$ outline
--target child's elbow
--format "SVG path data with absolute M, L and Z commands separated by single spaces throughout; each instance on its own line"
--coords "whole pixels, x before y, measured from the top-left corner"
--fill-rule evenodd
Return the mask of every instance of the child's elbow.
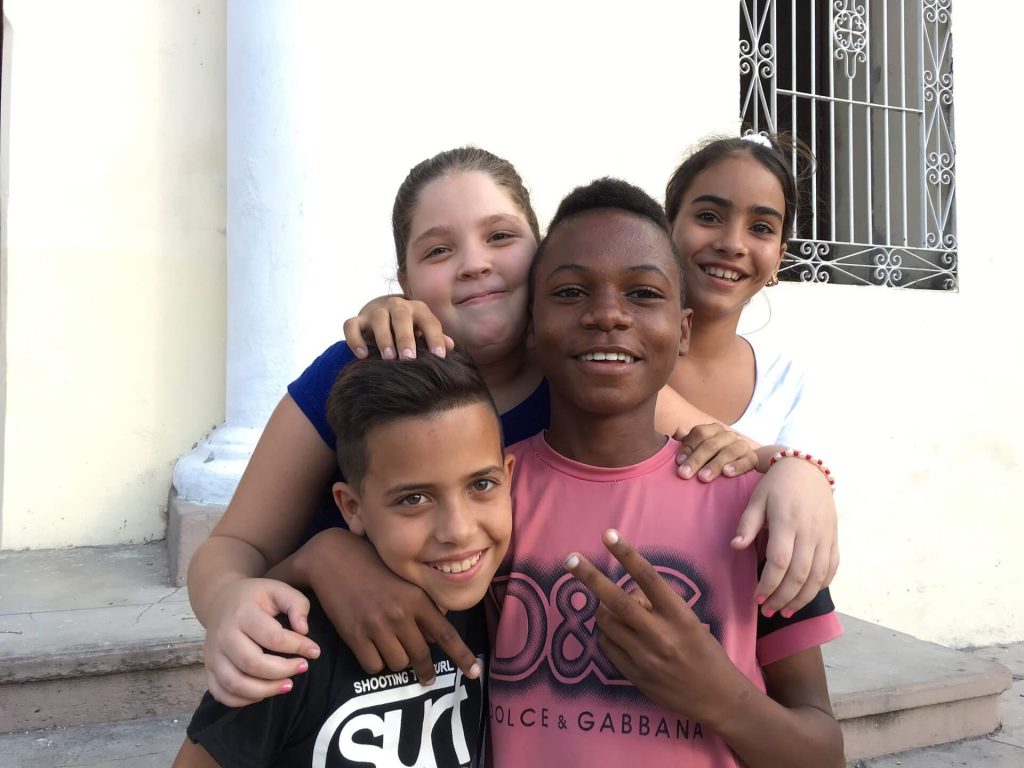
M 823 730 L 821 755 L 823 759 L 820 764 L 824 768 L 845 768 L 846 763 L 844 739 L 841 727 L 834 717 L 829 716 Z

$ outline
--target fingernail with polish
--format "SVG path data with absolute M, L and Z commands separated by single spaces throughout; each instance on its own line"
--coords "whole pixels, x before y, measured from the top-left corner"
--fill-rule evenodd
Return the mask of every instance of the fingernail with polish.
M 471 667 L 467 675 L 469 677 L 472 679 L 478 679 L 481 673 L 481 669 L 479 663 L 474 663 Z
M 723 473 L 728 475 L 732 475 L 735 471 L 734 465 L 728 464 L 723 467 Z
M 564 562 L 566 568 L 571 569 L 576 568 L 579 564 L 580 560 L 577 554 L 573 553 L 566 558 Z
M 312 646 L 309 650 L 305 655 L 309 658 L 315 659 L 319 658 L 321 652 L 319 646 Z
M 404 359 L 415 359 L 415 352 L 411 349 L 406 348 L 401 351 L 401 357 Z
M 435 348 L 431 352 L 436 356 L 442 358 L 446 358 L 446 351 L 443 345 Z
M 304 661 L 300 663 L 300 664 L 296 672 L 300 674 L 308 671 L 308 664 Z
M 757 605 L 759 606 L 763 605 L 766 601 L 766 596 L 762 595 L 758 595 L 756 598 Z
M 775 615 L 776 611 L 773 609 L 766 609 L 762 611 L 762 613 L 765 617 L 766 618 L 771 618 Z
M 614 529 L 609 529 L 604 536 L 605 541 L 610 545 L 617 544 L 620 538 L 618 532 Z
M 381 357 L 386 360 L 394 359 L 395 355 L 394 349 L 390 347 L 386 347 L 381 350 Z
M 784 618 L 789 619 L 794 615 L 794 611 L 790 609 L 782 610 L 781 614 Z
M 710 469 L 704 469 L 699 472 L 699 478 L 706 481 L 711 479 L 712 473 Z
M 367 356 L 368 352 L 366 348 L 361 346 L 357 347 L 353 350 L 357 358 L 363 358 Z
M 683 464 L 680 468 L 680 473 L 684 478 L 688 478 L 692 475 L 693 469 L 687 464 Z
M 285 682 L 281 685 L 280 692 L 283 693 L 287 693 L 291 691 L 293 687 L 293 684 L 290 680 Z

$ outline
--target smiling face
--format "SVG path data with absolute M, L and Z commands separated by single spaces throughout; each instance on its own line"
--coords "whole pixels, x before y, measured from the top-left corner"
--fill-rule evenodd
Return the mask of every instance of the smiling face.
M 495 361 L 522 344 L 527 320 L 527 273 L 537 242 L 524 215 L 506 191 L 483 172 L 457 172 L 436 179 L 422 188 L 411 221 L 405 267 L 398 279 L 407 295 L 425 302 L 441 322 L 443 328 L 479 364 Z
M 369 461 L 359 489 L 345 483 L 335 483 L 334 497 L 352 531 L 369 539 L 388 568 L 402 578 L 421 587 L 442 610 L 465 610 L 481 600 L 508 547 L 512 524 L 510 486 L 513 456 L 503 457 L 497 417 L 489 403 L 477 402 L 428 416 L 402 419 L 385 423 L 371 430 L 364 439 Z
M 744 306 L 777 272 L 785 250 L 782 240 L 782 231 L 785 200 L 781 185 L 774 175 L 747 152 L 726 157 L 697 175 L 683 196 L 682 203 L 672 225 L 673 240 L 683 258 L 687 291 L 687 305 L 699 317 L 739 314 Z
M 679 355 L 686 352 L 689 335 L 689 313 L 680 306 L 680 273 L 665 232 L 645 218 L 622 210 L 605 208 L 584 212 L 564 221 L 550 236 L 537 269 L 532 324 L 527 343 L 536 348 L 537 361 L 552 387 L 552 414 L 570 407 L 578 415 L 619 415 L 650 407 L 653 428 L 653 405 L 659 390 L 666 384 Z

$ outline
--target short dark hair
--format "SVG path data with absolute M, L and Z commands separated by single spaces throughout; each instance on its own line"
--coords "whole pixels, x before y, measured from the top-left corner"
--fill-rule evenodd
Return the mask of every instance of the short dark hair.
M 665 196 L 665 209 L 669 222 L 674 221 L 682 206 L 684 196 L 699 174 L 726 158 L 746 154 L 755 159 L 778 180 L 784 194 L 785 204 L 782 231 L 782 241 L 785 245 L 791 237 L 795 215 L 800 202 L 798 182 L 812 174 L 814 162 L 809 149 L 803 143 L 786 133 L 778 133 L 766 136 L 767 143 L 742 138 L 713 136 L 706 139 L 689 155 L 673 173 L 667 185 Z M 790 164 L 794 157 L 798 169 L 799 179 Z
M 349 363 L 334 382 L 327 401 L 327 420 L 336 436 L 336 451 L 339 467 L 347 482 L 360 490 L 368 468 L 369 454 L 366 437 L 375 428 L 401 419 L 430 416 L 477 403 L 484 403 L 494 412 L 501 437 L 500 419 L 491 395 L 479 371 L 467 355 L 455 349 L 442 359 L 429 352 L 423 342 L 418 341 L 416 359 L 385 361 L 372 347 L 369 357 Z
M 538 221 L 530 200 L 530 194 L 518 172 L 510 162 L 483 149 L 470 146 L 465 146 L 444 151 L 422 161 L 412 168 L 398 189 L 393 206 L 392 225 L 399 273 L 405 273 L 411 224 L 423 188 L 431 182 L 448 174 L 477 172 L 487 174 L 494 183 L 505 190 L 524 216 L 536 240 L 540 240 Z
M 573 217 L 586 212 L 601 209 L 615 209 L 630 213 L 650 221 L 662 231 L 679 271 L 681 301 L 685 294 L 682 259 L 672 239 L 669 221 L 661 205 L 642 189 L 623 180 L 610 177 L 601 177 L 584 186 L 577 187 L 562 200 L 532 260 L 529 275 L 529 303 L 532 307 L 535 291 L 535 283 L 538 266 L 551 236 L 561 224 Z

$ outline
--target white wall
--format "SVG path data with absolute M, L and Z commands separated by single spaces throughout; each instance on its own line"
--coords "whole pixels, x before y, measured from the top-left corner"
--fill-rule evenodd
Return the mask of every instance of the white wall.
M 314 156 L 307 187 L 309 248 L 298 267 L 307 271 L 296 361 L 298 369 L 341 334 L 341 323 L 369 298 L 394 287 L 395 260 L 390 228 L 391 205 L 398 186 L 413 165 L 438 151 L 470 142 L 511 159 L 528 183 L 543 227 L 569 189 L 602 174 L 622 175 L 658 194 L 685 147 L 708 130 L 735 130 L 737 107 L 736 65 L 738 9 L 733 3 L 684 2 L 544 2 L 532 0 L 496 6 L 457 0 L 438 3 L 404 3 L 401 11 L 368 3 L 325 6 L 310 24 L 297 67 L 311 73 L 289 97 L 288 106 L 306 113 L 306 131 L 299 138 Z M 730 35 L 723 46 L 719 30 Z
M 842 611 L 954 647 L 1024 640 L 1024 558 L 1020 554 L 1024 531 L 1024 448 L 1019 434 L 1024 430 L 1024 340 L 1019 329 L 1020 259 L 1017 229 L 1021 216 L 1018 188 L 1024 169 L 1016 128 L 1016 91 L 1008 90 L 1006 76 L 1017 69 L 1015 32 L 1024 24 L 1024 13 L 1018 3 L 955 3 L 953 9 L 954 78 L 960 293 L 812 285 L 784 285 L 769 292 L 773 318 L 765 331 L 791 341 L 825 376 L 833 441 L 827 457 L 837 468 L 843 562 L 832 592 Z M 752 303 L 752 327 L 764 321 L 764 304 Z
M 3 5 L 12 36 L 5 40 L 5 79 L 10 78 L 8 201 L 5 220 L 6 372 L 1 543 L 4 548 L 120 543 L 161 537 L 171 469 L 174 459 L 224 415 L 224 0 L 117 2 L 9 0 Z

